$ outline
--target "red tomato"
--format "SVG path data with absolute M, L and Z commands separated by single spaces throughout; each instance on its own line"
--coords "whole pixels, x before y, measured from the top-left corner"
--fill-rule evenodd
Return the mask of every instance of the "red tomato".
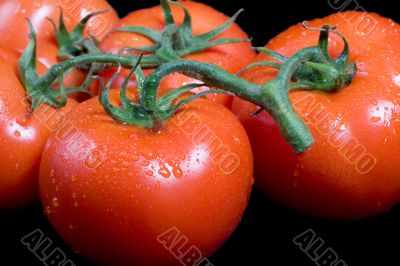
M 26 99 L 26 91 L 19 79 L 17 73 L 17 63 L 18 55 L 13 51 L 0 47 L 0 75 L 1 79 L 0 88 L 0 208 L 9 208 L 22 207 L 34 203 L 39 199 L 38 194 L 38 181 L 39 165 L 42 152 L 49 133 L 54 130 L 65 112 L 71 109 L 75 102 L 71 100 L 65 108 L 57 110 L 43 104 L 32 114 L 28 114 L 30 106 Z M 38 63 L 38 71 L 42 73 L 47 69 L 42 65 Z
M 240 123 L 232 113 L 223 106 L 201 99 L 185 106 L 157 132 L 134 126 L 120 124 L 111 119 L 103 110 L 97 99 L 91 99 L 79 105 L 66 116 L 71 126 L 50 136 L 42 158 L 40 174 L 40 188 L 42 201 L 48 217 L 56 230 L 68 244 L 81 254 L 103 265 L 180 265 L 179 261 L 158 238 L 169 231 L 179 231 L 179 236 L 188 237 L 188 247 L 193 245 L 201 251 L 202 256 L 209 256 L 227 239 L 239 222 L 247 204 L 252 184 L 252 156 L 249 141 Z M 110 92 L 110 100 L 117 105 L 118 90 Z
M 326 24 L 337 25 L 339 31 L 348 39 L 350 46 L 350 60 L 357 63 L 358 71 L 351 85 L 335 93 L 295 91 L 289 95 L 298 113 L 308 124 L 315 139 L 315 144 L 303 154 L 297 156 L 280 135 L 274 122 L 269 115 L 264 112 L 258 115 L 251 115 L 258 109 L 251 104 L 238 99 L 234 100 L 233 111 L 238 114 L 251 140 L 255 159 L 256 182 L 269 196 L 294 208 L 313 215 L 337 219 L 353 219 L 366 217 L 387 211 L 400 200 L 400 171 L 398 166 L 400 124 L 400 46 L 400 26 L 391 20 L 375 14 L 356 12 L 343 12 L 309 22 L 309 27 L 320 27 Z M 299 49 L 317 44 L 319 32 L 306 30 L 299 24 L 285 31 L 269 42 L 267 47 L 289 57 Z M 244 74 L 245 78 L 257 83 L 262 84 L 276 76 L 277 71 L 267 67 L 260 67 L 251 70 Z M 330 41 L 330 53 L 336 57 L 344 47 L 339 37 L 332 34 Z M 271 60 L 266 55 L 260 54 L 256 61 Z
M 22 52 L 29 43 L 29 29 L 26 17 L 31 20 L 37 34 L 38 42 L 38 60 L 48 68 L 57 63 L 58 63 L 57 55 L 58 49 L 53 27 L 47 18 L 53 19 L 58 26 L 60 12 L 60 6 L 63 10 L 65 23 L 68 30 L 72 30 L 85 16 L 93 12 L 107 9 L 109 11 L 99 15 L 91 19 L 88 24 L 88 31 L 100 40 L 108 33 L 119 20 L 117 14 L 109 4 L 104 0 L 61 0 L 57 1 L 51 0 L 0 0 L 0 15 L 1 19 L 0 28 L 0 45 Z M 76 70 L 65 80 L 67 86 L 79 86 L 84 78 L 84 74 Z
M 217 64 L 224 69 L 232 73 L 236 73 L 250 63 L 255 57 L 255 53 L 251 48 L 251 42 L 243 42 L 216 46 L 199 53 L 189 55 L 184 57 L 185 59 Z M 186 1 L 180 2 L 185 5 L 192 17 L 193 35 L 200 35 L 219 27 L 230 18 L 211 7 L 201 3 Z M 121 20 L 116 27 L 133 26 L 145 27 L 153 30 L 162 31 L 165 27 L 164 15 L 161 6 L 157 6 L 152 8 L 144 9 L 137 11 L 131 13 Z M 148 38 L 138 34 L 114 31 L 102 41 L 99 47 L 103 51 L 115 54 L 122 48 L 148 46 L 154 44 Z M 178 74 L 173 74 L 164 79 L 163 86 L 167 88 L 174 89 L 190 83 L 200 82 L 191 78 Z M 243 32 L 237 24 L 234 24 L 215 39 L 228 38 L 233 38 L 248 39 L 248 35 Z M 210 95 L 206 98 L 229 106 L 232 97 L 226 95 Z M 171 7 L 175 21 L 178 25 L 183 22 L 184 14 L 181 8 L 171 4 Z M 115 87 L 120 87 L 128 73 L 126 70 L 115 83 Z M 115 69 L 109 69 L 102 74 L 107 80 L 115 73 Z M 202 91 L 207 90 L 210 88 L 204 87 L 195 91 Z M 95 92 L 99 91 L 98 87 Z

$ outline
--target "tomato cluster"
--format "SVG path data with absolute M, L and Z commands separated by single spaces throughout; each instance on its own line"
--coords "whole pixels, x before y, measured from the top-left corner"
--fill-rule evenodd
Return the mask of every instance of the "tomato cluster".
M 253 184 L 253 161 L 255 184 L 270 197 L 292 208 L 320 217 L 344 220 L 365 218 L 388 210 L 400 201 L 400 173 L 396 165 L 399 152 L 400 112 L 399 102 L 400 68 L 395 62 L 400 61 L 400 26 L 393 21 L 374 14 L 356 12 L 340 13 L 288 28 L 256 53 L 246 33 L 231 19 L 209 6 L 191 1 L 161 2 L 161 6 L 135 11 L 121 19 L 105 0 L 75 1 L 55 1 L 0 0 L 0 209 L 27 207 L 41 200 L 46 215 L 57 232 L 75 251 L 103 265 L 176 265 L 203 261 L 224 243 L 239 223 L 247 205 Z M 355 31 L 349 19 L 375 21 L 374 30 Z M 83 91 L 96 97 L 86 99 L 74 93 Z

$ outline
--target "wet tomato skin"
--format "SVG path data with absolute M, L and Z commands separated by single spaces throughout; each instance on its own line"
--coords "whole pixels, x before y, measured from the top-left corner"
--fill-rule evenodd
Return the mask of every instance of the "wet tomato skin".
M 358 71 L 351 85 L 335 93 L 295 91 L 290 93 L 290 97 L 298 113 L 307 123 L 315 139 L 315 144 L 303 154 L 297 156 L 283 139 L 271 117 L 265 112 L 253 116 L 258 107 L 239 99 L 234 99 L 232 110 L 239 116 L 249 136 L 254 151 L 256 184 L 273 198 L 291 207 L 316 216 L 337 219 L 358 219 L 385 212 L 400 201 L 400 173 L 397 166 L 400 143 L 398 136 L 400 129 L 400 114 L 399 103 L 400 84 L 397 79 L 400 72 L 400 51 L 397 44 L 400 40 L 400 26 L 393 21 L 370 13 L 347 12 L 336 14 L 309 22 L 310 27 L 320 27 L 325 24 L 338 25 L 338 30 L 348 39 L 350 46 L 350 60 L 357 63 Z M 288 56 L 305 47 L 313 45 L 318 42 L 318 32 L 304 30 L 300 24 L 288 29 L 270 41 L 266 47 Z M 242 77 L 262 85 L 276 76 L 276 71 L 269 68 L 261 67 L 248 71 Z M 330 43 L 330 51 L 333 57 L 339 55 L 343 48 L 342 41 L 336 36 L 331 36 Z M 368 19 L 377 23 L 372 30 L 356 31 L 357 23 Z M 264 55 L 259 55 L 257 61 L 272 60 Z M 351 16 L 353 24 L 347 22 Z
M 249 64 L 255 57 L 255 53 L 251 48 L 251 42 L 243 42 L 216 46 L 199 53 L 185 56 L 185 59 L 217 64 L 222 68 L 232 73 L 236 73 Z M 190 1 L 182 1 L 192 16 L 193 33 L 196 37 L 220 26 L 230 18 L 213 8 L 204 4 Z M 121 20 L 117 27 L 130 26 L 139 26 L 148 28 L 159 31 L 163 30 L 165 26 L 164 16 L 160 6 L 144 9 L 132 12 Z M 154 44 L 148 38 L 137 34 L 114 31 L 100 43 L 100 49 L 106 52 L 117 54 L 121 48 L 148 46 Z M 190 83 L 197 83 L 200 81 L 178 74 L 173 74 L 163 79 L 163 86 L 167 88 L 174 89 Z M 229 38 L 249 39 L 248 35 L 236 24 L 234 24 L 214 39 Z M 226 95 L 211 95 L 205 97 L 211 100 L 229 106 L 231 101 L 231 97 Z M 184 14 L 181 8 L 171 4 L 173 15 L 177 24 L 181 24 L 183 20 Z M 128 73 L 123 71 L 121 76 L 115 83 L 115 87 L 120 87 Z M 115 72 L 115 69 L 110 69 L 101 74 L 106 79 L 110 79 Z M 205 86 L 196 91 L 201 91 L 209 89 Z M 98 87 L 93 90 L 98 93 Z
M 54 128 L 62 117 L 64 113 L 69 111 L 77 103 L 71 99 L 65 108 L 57 110 L 46 105 L 42 105 L 32 114 L 28 114 L 30 105 L 26 99 L 26 92 L 17 75 L 17 61 L 19 54 L 9 49 L 0 47 L 0 74 L 1 78 L 0 91 L 0 209 L 9 208 L 17 208 L 27 206 L 37 202 L 39 200 L 38 191 L 38 177 L 41 154 L 50 131 Z M 38 62 L 38 70 L 41 74 L 47 69 Z
M 190 245 L 196 246 L 204 256 L 209 256 L 227 239 L 239 222 L 247 203 L 252 184 L 252 156 L 249 141 L 240 123 L 232 113 L 223 106 L 201 99 L 186 106 L 164 125 L 158 133 L 134 126 L 119 124 L 107 116 L 95 98 L 78 105 L 67 117 L 73 131 L 82 136 L 81 144 L 72 149 L 68 139 L 74 136 L 61 131 L 50 137 L 42 157 L 40 173 L 40 189 L 42 201 L 47 215 L 56 230 L 68 244 L 81 254 L 103 265 L 181 265 L 178 261 L 156 238 L 172 228 L 179 230 L 180 234 L 187 237 Z M 117 104 L 118 91 L 114 90 L 109 94 L 112 101 Z M 217 122 L 216 115 L 225 123 Z

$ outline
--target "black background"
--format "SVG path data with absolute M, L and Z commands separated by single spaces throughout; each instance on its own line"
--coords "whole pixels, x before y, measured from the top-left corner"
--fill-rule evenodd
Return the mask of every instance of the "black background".
M 388 214 L 361 221 L 347 222 L 339 222 L 317 219 L 294 212 L 271 201 L 259 191 L 255 190 L 252 195 L 249 206 L 239 227 L 222 248 L 210 259 L 216 266 L 229 265 L 284 265 L 311 266 L 316 264 L 293 244 L 292 239 L 309 228 L 314 230 L 325 241 L 326 245 L 332 247 L 343 260 L 350 266 L 383 266 L 400 265 L 400 207 L 395 208 Z M 245 8 L 246 12 L 241 15 L 238 22 L 247 33 L 253 38 L 255 46 L 263 46 L 271 38 L 288 27 L 298 22 L 324 16 L 334 12 L 327 0 L 311 1 L 291 1 L 285 0 L 275 1 L 235 0 L 202 0 L 228 15 L 233 15 L 239 8 Z M 83 258 L 73 253 L 54 232 L 44 216 L 40 205 L 28 209 L 16 211 L 0 211 L 0 266 L 17 265 L 44 265 L 20 243 L 20 238 L 39 227 L 59 247 L 78 265 L 93 265 Z M 400 13 L 396 7 L 396 1 L 372 0 L 352 1 L 346 9 L 355 9 L 358 5 L 366 10 L 375 12 L 400 22 Z M 129 12 L 140 8 L 149 7 L 157 4 L 158 0 L 112 0 L 112 4 L 122 16 Z

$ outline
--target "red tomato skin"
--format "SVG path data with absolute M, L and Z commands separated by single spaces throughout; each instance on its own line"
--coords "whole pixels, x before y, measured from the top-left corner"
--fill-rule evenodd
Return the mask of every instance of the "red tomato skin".
M 187 236 L 189 245 L 194 245 L 202 252 L 203 256 L 209 256 L 227 239 L 239 222 L 247 203 L 253 181 L 252 176 L 252 156 L 249 141 L 240 123 L 230 111 L 224 107 L 205 100 L 199 100 L 188 105 L 165 124 L 160 132 L 151 132 L 145 129 L 116 123 L 106 115 L 96 100 L 92 99 L 81 104 L 66 116 L 76 131 L 84 137 L 86 145 L 74 150 L 68 150 L 68 139 L 52 136 L 47 143 L 42 159 L 40 173 L 40 188 L 42 201 L 48 217 L 56 230 L 68 244 L 81 254 L 103 265 L 180 265 L 179 261 L 157 240 L 158 236 L 172 228 L 177 228 L 182 236 Z M 215 138 L 222 141 L 231 153 L 237 155 L 241 166 L 229 174 L 209 159 L 211 155 L 207 142 L 197 140 L 191 132 L 200 126 L 210 130 Z M 88 167 L 93 151 L 101 151 L 103 160 L 96 168 Z M 116 104 L 117 90 L 111 92 L 110 96 Z M 215 118 L 216 112 L 225 124 L 217 123 Z M 190 124 L 194 121 L 203 121 L 199 124 Z M 75 154 L 87 155 L 79 158 Z
M 243 42 L 216 46 L 201 52 L 183 57 L 186 59 L 215 64 L 228 71 L 235 74 L 246 66 L 254 59 L 256 54 L 251 48 L 251 42 Z M 202 3 L 187 1 L 182 1 L 192 16 L 193 34 L 200 35 L 218 27 L 227 21 L 230 18 L 213 8 Z M 165 26 L 164 16 L 160 6 L 135 11 L 124 17 L 116 27 L 131 26 L 139 26 L 148 28 L 159 31 L 163 30 Z M 120 32 L 114 31 L 100 43 L 100 49 L 106 52 L 117 54 L 121 48 L 146 46 L 154 44 L 147 38 L 137 34 Z M 179 74 L 171 74 L 163 80 L 163 87 L 174 89 L 190 83 L 199 83 L 199 81 Z M 214 39 L 229 38 L 249 39 L 248 35 L 236 24 L 234 24 Z M 232 98 L 227 95 L 220 95 L 210 94 L 205 98 L 224 105 L 229 106 Z M 178 25 L 182 23 L 184 14 L 181 8 L 171 4 L 171 7 L 175 21 Z M 114 84 L 114 87 L 120 87 L 127 75 L 128 71 L 123 71 L 121 75 Z M 109 69 L 100 75 L 108 81 L 116 71 L 115 69 Z M 210 89 L 207 87 L 203 87 L 196 90 L 197 92 Z M 99 87 L 93 88 L 95 94 L 99 92 Z
M 385 212 L 399 202 L 400 192 L 400 173 L 397 166 L 397 157 L 400 152 L 399 138 L 400 126 L 399 98 L 400 86 L 395 77 L 400 71 L 400 51 L 397 44 L 400 40 L 400 26 L 391 20 L 383 18 L 375 14 L 355 12 L 345 12 L 332 15 L 322 19 L 317 19 L 309 23 L 310 27 L 320 27 L 325 24 L 337 25 L 339 30 L 350 42 L 350 61 L 357 62 L 358 72 L 350 86 L 336 93 L 329 93 L 294 91 L 289 95 L 298 113 L 307 123 L 315 139 L 315 144 L 303 154 L 297 156 L 282 137 L 271 117 L 264 112 L 256 116 L 252 115 L 257 109 L 253 104 L 235 98 L 231 109 L 236 113 L 246 129 L 252 144 L 255 161 L 255 172 L 256 184 L 272 198 L 298 210 L 319 217 L 343 220 L 359 219 Z M 272 39 L 266 47 L 288 56 L 305 47 L 315 45 L 318 40 L 318 32 L 304 30 L 299 23 Z M 243 77 L 254 82 L 262 84 L 274 78 L 277 72 L 269 68 L 256 68 L 245 73 Z M 377 22 L 376 27 L 363 36 L 362 32 L 355 31 L 358 22 L 368 18 Z M 342 41 L 336 36 L 331 36 L 330 43 L 331 56 L 338 56 L 343 48 Z M 266 55 L 259 55 L 257 61 L 270 60 Z M 363 163 L 368 159 L 370 164 L 363 168 Z M 356 152 L 351 156 L 351 146 Z
M 28 116 L 29 104 L 26 100 L 26 92 L 17 75 L 17 59 L 19 55 L 13 51 L 6 48 L 0 48 L 0 74 L 1 78 L 0 91 L 0 209 L 7 209 L 23 207 L 36 203 L 39 199 L 38 184 L 38 178 L 40 159 L 45 143 L 50 132 L 56 125 L 62 117 L 63 113 L 71 109 L 77 103 L 71 99 L 66 107 L 59 110 L 56 110 L 46 105 L 42 105 L 32 114 Z M 42 74 L 46 68 L 39 63 L 38 68 Z
M 93 12 L 107 9 L 108 11 L 93 18 L 89 21 L 88 28 L 90 33 L 100 40 L 104 38 L 113 27 L 119 20 L 118 16 L 112 7 L 104 0 L 61 0 L 57 1 L 49 0 L 0 0 L 0 15 L 1 19 L 0 28 L 0 33 L 1 37 L 0 42 L 1 46 L 10 48 L 22 53 L 25 49 L 30 41 L 29 36 L 30 32 L 26 18 L 31 20 L 37 35 L 38 44 L 37 49 L 37 60 L 48 68 L 59 62 L 57 57 L 58 49 L 53 27 L 47 18 L 51 18 L 58 24 L 60 13 L 60 6 L 63 11 L 65 23 L 68 30 L 72 30 L 86 15 Z M 86 75 L 75 69 L 65 80 L 66 86 L 71 87 L 80 86 Z

